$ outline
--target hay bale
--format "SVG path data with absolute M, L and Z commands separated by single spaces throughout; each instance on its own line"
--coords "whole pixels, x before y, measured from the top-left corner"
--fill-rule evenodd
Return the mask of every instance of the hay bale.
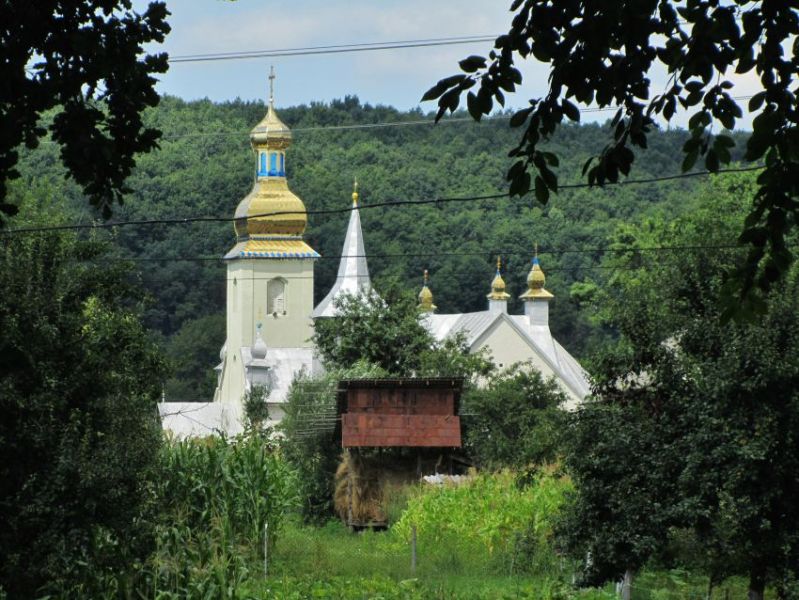
M 386 523 L 386 514 L 384 509 L 383 488 L 380 468 L 356 454 L 345 450 L 335 475 L 334 505 L 336 512 L 344 522 L 349 524 Z

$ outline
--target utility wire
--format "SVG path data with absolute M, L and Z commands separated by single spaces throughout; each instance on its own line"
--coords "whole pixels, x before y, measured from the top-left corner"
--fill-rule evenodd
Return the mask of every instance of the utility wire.
M 248 215 L 248 218 L 259 218 L 292 215 L 328 215 L 349 213 L 355 210 L 369 210 L 379 208 L 391 208 L 406 206 L 482 201 L 487 200 L 512 199 L 507 192 L 501 193 L 461 197 L 449 197 L 421 200 L 401 200 L 362 204 L 335 209 L 325 209 L 298 211 L 277 211 Z M 5 235 L 54 231 L 97 230 L 126 226 L 145 226 L 187 224 L 202 222 L 234 222 L 236 217 L 186 217 L 178 218 L 131 220 L 111 222 L 27 227 L 0 230 Z M 616 185 L 627 185 L 655 183 L 715 174 L 748 172 L 762 169 L 762 165 L 757 166 L 721 169 L 715 173 L 700 171 L 657 177 L 624 180 L 616 182 L 607 182 L 602 186 L 596 184 L 592 185 L 587 183 L 558 185 L 558 190 L 578 189 Z
M 381 42 L 302 47 L 254 51 L 246 51 L 173 56 L 169 58 L 169 63 L 174 64 L 248 59 L 335 54 L 387 50 L 429 47 L 491 42 L 496 39 L 497 35 L 483 35 L 481 36 L 462 36 L 451 38 L 435 38 Z
M 291 128 L 292 133 L 313 133 L 318 132 L 375 129 L 396 127 L 429 125 L 428 126 L 447 124 L 471 122 L 477 124 L 488 122 L 510 121 L 511 115 L 501 114 L 482 118 L 478 123 L 471 117 L 453 117 L 445 118 L 436 123 L 434 119 L 423 119 L 403 121 L 387 121 L 374 123 L 316 126 Z M 167 135 L 160 139 L 167 141 L 186 138 L 211 137 L 240 137 L 244 141 L 249 134 L 249 131 L 239 130 L 232 131 L 204 132 L 171 135 Z M 620 106 L 608 106 L 606 107 L 590 107 L 579 109 L 579 113 L 611 112 L 618 110 Z M 752 95 L 732 97 L 736 100 L 741 101 L 751 99 Z
M 538 255 L 592 254 L 613 253 L 646 252 L 666 252 L 712 250 L 729 250 L 746 249 L 749 245 L 742 243 L 732 243 L 728 244 L 706 245 L 658 246 L 634 247 L 598 247 L 574 249 L 554 249 L 548 250 L 539 248 Z M 478 251 L 438 252 L 414 253 L 377 253 L 322 255 L 316 260 L 339 260 L 343 258 L 363 258 L 372 259 L 395 258 L 430 258 L 441 257 L 488 256 L 493 257 L 497 255 L 504 257 L 519 256 L 530 257 L 531 251 L 486 250 Z M 105 260 L 139 262 L 215 262 L 223 264 L 227 261 L 221 256 L 177 257 L 136 257 L 115 256 L 102 258 Z

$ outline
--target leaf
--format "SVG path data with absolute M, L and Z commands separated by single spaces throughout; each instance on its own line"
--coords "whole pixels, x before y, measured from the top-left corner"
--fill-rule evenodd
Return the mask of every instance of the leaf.
M 754 95 L 749 101 L 748 108 L 750 112 L 755 112 L 760 109 L 765 102 L 767 93 L 763 91 Z
M 580 112 L 577 106 L 568 100 L 563 98 L 561 105 L 563 112 L 571 121 L 578 122 L 580 121 Z
M 441 80 L 425 92 L 421 99 L 422 102 L 432 100 L 439 97 L 450 86 L 443 85 Z
M 529 107 L 518 111 L 511 116 L 509 123 L 511 127 L 515 128 L 521 126 L 527 119 L 530 114 L 534 109 L 533 107 Z
M 688 172 L 695 164 L 698 158 L 699 154 L 699 148 L 697 147 L 687 152 L 687 153 L 683 161 L 681 169 L 683 173 Z
M 482 111 L 477 100 L 477 96 L 472 92 L 468 92 L 467 99 L 467 108 L 470 115 L 475 121 L 480 121 L 482 116 Z
M 486 60 L 484 57 L 476 55 L 472 55 L 460 61 L 459 64 L 460 68 L 465 72 L 472 73 L 478 70 L 486 67 Z
M 538 202 L 544 205 L 548 203 L 549 197 L 549 190 L 545 182 L 540 176 L 536 176 L 535 181 L 535 195 Z
M 718 171 L 719 167 L 719 161 L 717 153 L 714 149 L 709 149 L 705 157 L 705 168 L 709 171 L 714 173 Z

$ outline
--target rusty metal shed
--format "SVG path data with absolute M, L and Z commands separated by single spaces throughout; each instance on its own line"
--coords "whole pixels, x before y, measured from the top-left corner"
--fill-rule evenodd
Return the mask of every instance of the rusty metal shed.
M 450 448 L 461 447 L 461 430 L 458 412 L 463 380 L 459 378 L 388 378 L 384 379 L 356 379 L 340 381 L 338 391 L 338 411 L 341 417 L 342 447 L 347 448 L 370 447 L 429 447 Z

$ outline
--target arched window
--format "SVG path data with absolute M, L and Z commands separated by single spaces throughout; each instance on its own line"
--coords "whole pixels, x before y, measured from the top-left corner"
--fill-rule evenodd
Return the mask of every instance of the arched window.
M 260 152 L 259 157 L 259 163 L 258 176 L 267 176 L 267 159 L 266 152 Z
M 270 164 L 269 175 L 277 175 L 277 154 L 276 152 L 272 152 L 271 154 L 270 152 Z
M 276 278 L 269 281 L 267 285 L 267 311 L 273 315 L 283 315 L 286 311 L 285 293 L 286 291 L 286 281 L 281 278 Z
M 279 175 L 281 176 L 285 176 L 285 169 L 284 164 L 285 160 L 285 156 L 282 152 L 280 155 L 280 164 Z

